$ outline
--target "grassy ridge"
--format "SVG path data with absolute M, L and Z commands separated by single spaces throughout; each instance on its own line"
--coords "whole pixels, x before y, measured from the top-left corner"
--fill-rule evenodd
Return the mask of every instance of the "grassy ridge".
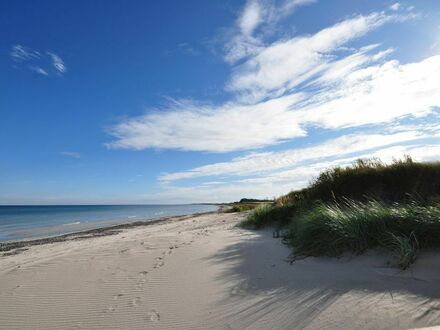
M 410 200 L 417 196 L 426 202 L 438 200 L 440 195 L 440 163 L 422 163 L 414 162 L 409 156 L 401 160 L 396 160 L 391 164 L 385 164 L 378 160 L 359 160 L 351 166 L 345 167 L 335 167 L 323 172 L 306 188 L 299 191 L 293 191 L 288 194 L 277 199 L 277 205 L 286 205 L 302 201 L 342 201 L 347 198 L 359 200 L 377 199 L 392 202 Z
M 259 203 L 246 203 L 236 202 L 238 203 L 233 203 L 230 208 L 226 209 L 224 212 L 228 213 L 239 212 L 243 212 L 255 209 L 256 208 L 261 204 Z
M 294 248 L 295 255 L 306 256 L 337 256 L 345 252 L 361 253 L 370 248 L 380 247 L 391 251 L 396 256 L 398 265 L 402 268 L 406 268 L 415 260 L 418 249 L 427 247 L 440 246 L 440 206 L 438 202 L 440 194 L 440 163 L 417 163 L 408 158 L 387 165 L 377 161 L 359 161 L 351 167 L 335 168 L 324 172 L 308 187 L 300 191 L 295 191 L 277 199 L 274 205 L 263 205 L 255 209 L 241 225 L 257 229 L 268 226 L 287 229 L 286 241 Z

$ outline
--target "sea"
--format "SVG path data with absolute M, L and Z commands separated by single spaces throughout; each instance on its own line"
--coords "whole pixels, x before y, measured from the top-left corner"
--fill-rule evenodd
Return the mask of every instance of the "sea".
M 218 206 L 214 205 L 200 204 L 187 204 L 183 205 L 68 205 L 46 206 L 0 206 L 0 241 L 8 241 L 44 237 L 53 236 L 91 229 L 139 221 L 145 221 L 158 219 L 166 217 L 185 215 L 204 212 L 209 212 L 217 210 Z

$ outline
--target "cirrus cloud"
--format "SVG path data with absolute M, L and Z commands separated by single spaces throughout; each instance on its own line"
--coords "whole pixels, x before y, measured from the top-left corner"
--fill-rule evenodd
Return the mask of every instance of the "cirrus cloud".
M 61 57 L 53 52 L 48 51 L 42 52 L 38 51 L 22 45 L 17 44 L 17 45 L 12 46 L 9 54 L 11 59 L 14 61 L 15 65 L 21 68 L 27 68 L 40 75 L 47 76 L 55 76 L 53 75 L 62 76 L 67 70 L 66 65 Z

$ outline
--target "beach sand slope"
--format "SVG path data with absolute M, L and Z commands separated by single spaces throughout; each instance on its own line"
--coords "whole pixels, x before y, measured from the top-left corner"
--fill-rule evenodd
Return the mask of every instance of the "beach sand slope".
M 278 239 L 272 238 L 271 232 L 245 230 L 234 227 L 245 215 L 217 213 L 201 215 L 157 223 L 153 225 L 126 229 L 115 235 L 32 246 L 16 254 L 10 251 L 0 256 L 0 329 L 215 329 L 277 329 L 296 328 L 319 329 L 398 329 L 440 325 L 440 255 L 432 252 L 422 254 L 410 270 L 403 272 L 387 264 L 388 258 L 376 252 L 354 257 L 334 258 L 307 258 L 290 264 L 287 259 L 291 251 Z

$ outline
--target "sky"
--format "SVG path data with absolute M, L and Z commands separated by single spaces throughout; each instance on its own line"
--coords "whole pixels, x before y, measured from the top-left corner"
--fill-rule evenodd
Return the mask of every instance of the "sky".
M 142 1 L 0 0 L 0 204 L 111 204 L 225 202 L 246 198 L 271 198 L 305 186 L 324 169 L 353 163 L 357 158 L 379 158 L 386 162 L 408 155 L 419 161 L 440 161 L 440 2 L 436 0 L 402 1 L 372 0 L 314 0 Z

